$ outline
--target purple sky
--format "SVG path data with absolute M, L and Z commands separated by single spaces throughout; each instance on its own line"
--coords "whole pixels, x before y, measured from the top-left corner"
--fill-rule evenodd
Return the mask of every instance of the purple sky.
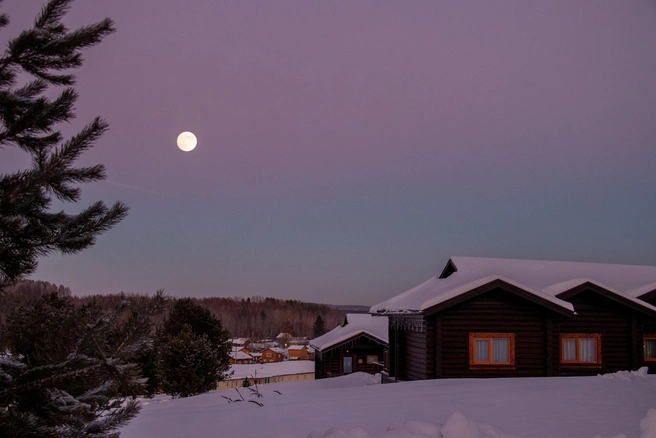
M 80 162 L 106 164 L 110 181 L 84 186 L 83 206 L 96 199 L 125 201 L 132 209 L 127 219 L 98 240 L 96 246 L 75 256 L 50 256 L 32 277 L 70 286 L 75 294 L 126 292 L 151 293 L 160 288 L 175 296 L 268 296 L 331 303 L 374 305 L 437 274 L 451 255 L 460 255 L 656 265 L 656 4 L 652 0 L 452 1 L 233 2 L 210 0 L 76 1 L 66 21 L 71 28 L 112 16 L 119 31 L 86 53 L 86 63 L 79 72 L 78 118 L 63 130 L 73 134 L 96 115 L 106 117 L 112 128 Z M 1 33 L 4 41 L 32 22 L 42 0 L 6 0 L 2 8 L 12 16 L 12 25 Z M 28 161 L 12 147 L 3 149 L 0 172 L 10 172 Z M 175 147 L 176 136 L 185 129 L 197 134 L 198 147 L 186 154 Z

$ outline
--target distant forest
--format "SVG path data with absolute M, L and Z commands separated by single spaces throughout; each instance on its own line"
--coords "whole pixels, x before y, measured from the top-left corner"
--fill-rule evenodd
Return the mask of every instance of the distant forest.
M 229 331 L 233 337 L 247 337 L 252 340 L 273 339 L 281 332 L 288 333 L 296 337 L 313 338 L 313 326 L 318 316 L 322 317 L 327 332 L 344 321 L 345 312 L 331 308 L 323 304 L 310 303 L 294 300 L 284 300 L 267 297 L 255 296 L 250 298 L 228 297 L 193 298 L 195 302 L 205 307 L 222 322 L 223 327 Z M 107 295 L 73 296 L 70 289 L 64 286 L 59 286 L 43 281 L 25 280 L 6 288 L 0 294 L 0 323 L 4 324 L 7 316 L 13 308 L 22 303 L 48 293 L 56 293 L 60 296 L 69 297 L 74 303 L 79 304 L 95 302 L 103 308 L 110 309 L 122 300 L 137 301 L 146 299 L 146 295 L 120 293 Z M 160 321 L 166 316 L 162 314 Z M 173 302 L 176 297 L 170 297 Z

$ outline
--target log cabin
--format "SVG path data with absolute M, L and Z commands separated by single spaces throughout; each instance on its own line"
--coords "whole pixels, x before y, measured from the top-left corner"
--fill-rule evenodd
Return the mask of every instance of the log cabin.
M 374 317 L 368 314 L 347 314 L 344 323 L 331 331 L 310 341 L 310 347 L 314 349 L 315 371 L 315 379 L 334 377 L 357 372 L 366 372 L 372 374 L 383 371 L 381 362 L 388 347 L 388 322 L 386 317 Z
M 414 380 L 442 378 L 525 377 L 594 375 L 647 366 L 651 374 L 656 371 L 656 267 L 572 262 L 520 260 L 464 257 L 452 257 L 438 276 L 371 308 L 369 313 L 388 318 L 389 357 L 388 372 L 395 380 Z

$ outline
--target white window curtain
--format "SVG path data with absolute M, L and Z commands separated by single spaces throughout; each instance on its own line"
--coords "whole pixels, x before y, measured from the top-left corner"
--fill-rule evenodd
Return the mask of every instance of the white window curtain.
M 488 352 L 489 346 L 488 340 L 475 340 L 475 346 L 476 350 L 475 353 L 476 357 L 476 361 L 485 362 L 489 361 L 489 356 Z
M 564 342 L 564 360 L 569 360 L 574 361 L 577 359 L 576 356 L 576 340 L 574 339 L 565 339 Z
M 645 358 L 654 359 L 656 359 L 656 340 L 648 339 L 649 340 L 645 340 Z
M 509 363 L 509 338 L 493 338 L 493 358 L 492 362 L 497 363 Z
M 582 362 L 596 362 L 597 357 L 596 346 L 596 339 L 592 338 L 579 338 L 580 346 L 580 359 L 578 359 Z

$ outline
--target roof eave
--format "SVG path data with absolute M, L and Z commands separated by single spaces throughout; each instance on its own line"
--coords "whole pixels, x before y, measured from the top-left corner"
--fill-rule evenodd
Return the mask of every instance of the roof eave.
M 636 302 L 616 292 L 599 285 L 592 282 L 586 282 L 579 285 L 557 295 L 559 299 L 566 300 L 587 290 L 590 290 L 611 300 L 624 305 L 634 310 L 644 314 L 652 318 L 656 318 L 656 308 L 648 303 L 646 302 L 643 304 Z
M 430 307 L 420 312 L 425 316 L 429 316 L 443 311 L 458 304 L 462 303 L 491 290 L 497 288 L 501 288 L 511 293 L 562 315 L 570 317 L 574 315 L 575 311 L 558 305 L 552 302 L 512 284 L 500 279 L 496 279 L 473 289 Z

